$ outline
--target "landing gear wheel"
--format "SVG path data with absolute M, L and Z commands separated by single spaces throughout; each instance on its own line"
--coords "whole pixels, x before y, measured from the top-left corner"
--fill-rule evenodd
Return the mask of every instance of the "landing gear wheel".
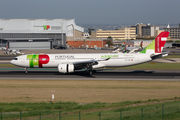
M 94 71 L 87 71 L 84 73 L 88 76 L 91 76 L 93 72 Z
M 93 74 L 94 73 L 98 72 L 96 70 L 92 70 Z
M 91 76 L 93 73 L 93 71 L 91 70 L 87 73 Z
M 86 74 L 91 76 L 93 72 L 92 68 L 92 64 L 87 64 L 86 70 Z

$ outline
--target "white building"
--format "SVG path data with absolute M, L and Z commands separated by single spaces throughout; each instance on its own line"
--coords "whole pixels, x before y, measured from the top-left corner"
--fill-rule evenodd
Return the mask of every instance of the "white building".
M 16 49 L 50 49 L 54 46 L 60 45 L 65 46 L 66 44 L 66 38 L 79 38 L 83 37 L 82 34 L 84 32 L 84 28 L 81 27 L 76 25 L 74 19 L 0 19 L 0 28 L 2 28 L 2 30 L 0 30 L 0 35 L 3 40 L 3 44 L 7 42 L 9 48 Z

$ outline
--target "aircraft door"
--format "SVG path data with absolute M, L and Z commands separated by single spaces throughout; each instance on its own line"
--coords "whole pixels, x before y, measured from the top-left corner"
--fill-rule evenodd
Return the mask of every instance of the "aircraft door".
M 25 63 L 25 57 L 21 57 L 21 59 L 20 57 L 21 63 Z
M 50 60 L 51 62 L 55 62 L 55 58 L 52 56 L 51 55 Z
M 134 57 L 135 61 L 139 61 L 139 55 L 135 55 L 135 57 L 134 55 L 135 59 Z

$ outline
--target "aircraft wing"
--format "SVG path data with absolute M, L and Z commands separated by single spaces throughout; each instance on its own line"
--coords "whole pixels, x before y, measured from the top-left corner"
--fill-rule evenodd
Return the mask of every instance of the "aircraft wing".
M 82 61 L 75 62 L 69 63 L 65 63 L 68 64 L 73 64 L 76 70 L 81 69 L 87 68 L 87 66 L 90 66 L 97 65 L 99 61 L 106 61 L 110 59 L 111 58 L 107 58 L 103 59 L 99 59 L 99 60 L 94 59 Z
M 93 59 L 85 61 L 83 61 L 73 62 L 74 65 L 79 64 L 90 64 L 91 63 L 98 64 L 98 61 L 106 61 L 110 59 L 111 58 L 106 58 L 102 59 L 96 59 L 98 60 Z
M 93 65 L 98 64 L 97 60 L 93 59 L 92 60 L 82 61 L 74 62 L 71 64 L 76 65 L 80 65 L 93 64 Z

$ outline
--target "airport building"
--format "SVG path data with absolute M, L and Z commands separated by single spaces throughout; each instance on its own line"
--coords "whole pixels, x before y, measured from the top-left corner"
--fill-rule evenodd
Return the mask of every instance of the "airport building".
M 168 28 L 164 28 L 164 31 L 169 31 L 170 33 L 169 34 L 169 38 L 172 40 L 179 40 L 180 38 L 180 25 L 179 23 L 179 28 L 170 28 L 169 23 L 167 27 Z
M 151 26 L 149 22 L 147 25 L 146 25 L 142 23 L 141 24 L 137 23 L 134 27 L 136 28 L 136 37 L 138 38 L 151 37 L 155 37 L 161 32 L 163 31 L 161 30 L 159 30 L 159 26 L 153 26 L 155 25 Z
M 159 30 L 159 26 L 152 26 L 149 24 L 145 26 L 142 26 L 142 36 L 146 37 L 151 36 L 155 36 L 156 35 L 156 31 Z
M 71 39 L 73 40 L 68 40 L 67 43 L 70 49 L 71 48 L 93 48 L 97 49 L 100 48 L 104 48 L 106 45 L 107 41 L 111 41 L 112 44 L 113 42 L 113 40 L 111 39 L 96 39 L 90 38 L 92 39 L 86 38 L 88 39 L 84 38 L 86 39 L 79 39 L 75 40 Z
M 142 37 L 142 27 L 147 25 L 143 24 L 144 23 L 139 24 L 138 22 L 135 26 L 136 28 L 136 34 L 138 37 Z
M 0 19 L 0 28 L 1 44 L 6 45 L 11 49 L 51 49 L 55 46 L 66 46 L 67 42 L 67 39 L 76 39 L 83 38 L 84 28 L 81 27 L 76 25 L 74 19 Z
M 98 29 L 100 30 L 91 31 L 91 38 L 98 38 L 102 39 L 110 37 L 114 38 L 112 39 L 115 40 L 127 40 L 134 39 L 132 40 L 136 39 L 136 28 L 132 27 L 128 28 L 119 28 L 119 30 L 106 30 Z

